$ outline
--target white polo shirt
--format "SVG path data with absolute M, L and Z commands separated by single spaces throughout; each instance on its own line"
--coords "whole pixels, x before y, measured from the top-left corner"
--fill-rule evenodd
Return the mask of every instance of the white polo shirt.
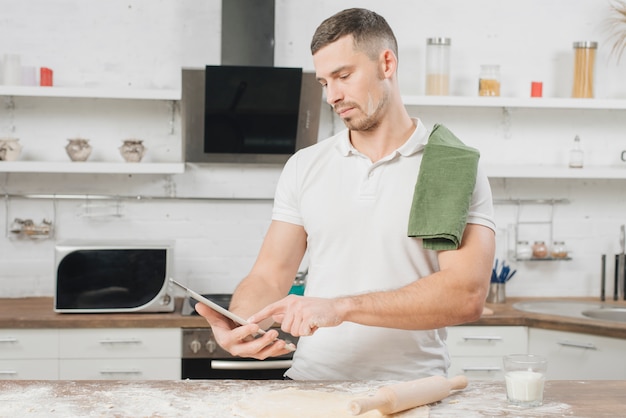
M 439 269 L 436 251 L 423 250 L 421 239 L 407 237 L 407 228 L 413 193 L 429 131 L 416 118 L 417 128 L 405 144 L 389 155 L 374 163 L 351 145 L 347 130 L 319 143 L 299 151 L 286 163 L 277 187 L 272 219 L 302 225 L 306 230 L 310 264 L 304 296 L 321 297 L 334 297 L 402 287 Z M 434 375 L 446 375 L 449 360 L 445 344 L 446 330 L 411 331 L 344 323 L 337 327 L 319 329 L 313 336 L 300 338 L 292 367 L 286 375 L 294 379 L 324 380 L 385 379 L 413 379 Z M 491 192 L 487 178 L 479 166 L 478 174 L 467 222 L 484 225 L 495 230 Z

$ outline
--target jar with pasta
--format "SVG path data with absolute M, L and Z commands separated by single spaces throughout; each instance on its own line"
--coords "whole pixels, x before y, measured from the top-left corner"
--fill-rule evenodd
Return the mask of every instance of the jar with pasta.
M 573 45 L 575 53 L 574 66 L 574 75 L 572 93 L 572 98 L 594 98 L 594 93 L 593 89 L 594 85 L 594 71 L 597 42 L 584 41 L 582 42 L 575 42 Z
M 481 65 L 481 69 L 479 77 L 479 96 L 500 96 L 500 65 Z
M 450 82 L 450 50 L 451 42 L 450 38 L 427 38 L 426 59 L 426 95 L 448 95 Z

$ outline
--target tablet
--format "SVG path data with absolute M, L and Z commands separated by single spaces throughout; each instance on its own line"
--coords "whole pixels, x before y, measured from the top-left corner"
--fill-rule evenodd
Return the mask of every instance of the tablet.
M 175 285 L 186 291 L 188 295 L 197 301 L 209 307 L 215 311 L 230 319 L 236 323 L 240 325 L 247 325 L 249 322 L 242 318 L 203 296 L 192 290 L 183 285 L 171 278 L 170 277 L 170 282 Z M 265 334 L 265 331 L 263 329 L 259 329 L 258 334 Z

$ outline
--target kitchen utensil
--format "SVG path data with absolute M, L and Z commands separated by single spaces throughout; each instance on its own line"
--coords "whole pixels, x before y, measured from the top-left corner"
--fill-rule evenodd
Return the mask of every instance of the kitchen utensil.
M 624 291 L 624 285 L 626 262 L 626 256 L 625 252 L 626 244 L 626 238 L 625 225 L 621 225 L 620 230 L 620 253 L 618 259 L 617 289 L 617 292 L 614 292 L 618 299 L 625 298 Z
M 606 254 L 601 255 L 601 296 L 600 294 L 601 301 L 605 301 L 606 299 Z
M 360 398 L 351 401 L 348 406 L 350 412 L 354 415 L 359 415 L 364 413 L 373 409 L 377 409 L 383 414 L 391 414 L 424 405 L 441 400 L 450 395 L 452 390 L 462 389 L 466 387 L 468 383 L 467 379 L 463 374 L 449 379 L 442 376 L 434 376 L 396 384 L 381 387 L 374 395 L 368 398 Z
M 177 286 L 186 291 L 187 295 L 193 298 L 199 302 L 209 307 L 215 311 L 230 319 L 234 322 L 240 325 L 247 325 L 249 322 L 242 318 L 196 292 L 183 285 L 171 278 L 168 280 L 173 284 Z M 295 346 L 292 344 L 288 344 L 284 347 L 291 351 L 295 351 Z M 257 333 L 262 335 L 266 333 L 266 331 L 260 328 Z

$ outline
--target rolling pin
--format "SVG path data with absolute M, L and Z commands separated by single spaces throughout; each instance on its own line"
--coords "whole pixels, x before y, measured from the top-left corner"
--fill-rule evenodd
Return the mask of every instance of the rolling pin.
M 450 395 L 451 390 L 462 389 L 466 387 L 468 382 L 466 376 L 460 375 L 449 379 L 442 376 L 434 376 L 395 384 L 381 387 L 374 395 L 367 398 L 361 398 L 353 400 L 349 403 L 348 408 L 352 415 L 359 415 L 376 408 L 382 413 L 387 415 L 435 402 L 440 400 Z

